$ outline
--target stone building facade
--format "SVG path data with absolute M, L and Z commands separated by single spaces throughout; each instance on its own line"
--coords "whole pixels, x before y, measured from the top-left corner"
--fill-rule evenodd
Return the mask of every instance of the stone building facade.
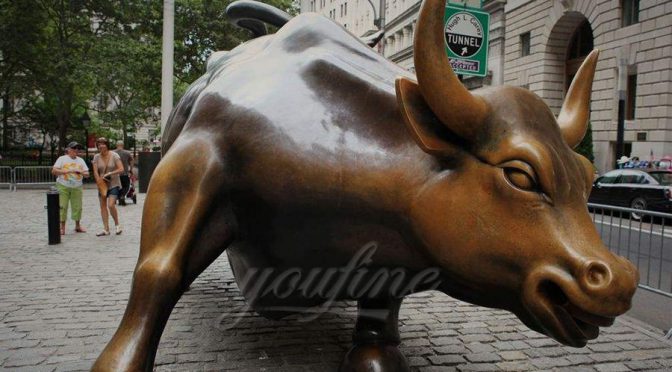
M 624 132 L 625 154 L 643 159 L 658 158 L 672 154 L 672 0 L 485 0 L 481 6 L 491 14 L 488 68 L 488 76 L 484 78 L 464 78 L 464 84 L 471 88 L 504 84 L 526 87 L 544 99 L 555 113 L 559 112 L 567 88 L 578 67 L 590 50 L 597 48 L 601 51 L 593 86 L 591 120 L 596 167 L 601 173 L 614 167 L 616 150 L 619 86 L 625 101 L 625 123 Z M 407 69 L 413 70 L 412 43 L 420 0 L 383 0 L 385 38 L 379 49 L 386 57 Z M 359 37 L 378 29 L 372 22 L 377 18 L 376 0 L 314 0 L 328 2 L 333 5 L 313 10 L 328 16 L 342 4 L 355 2 L 354 12 L 365 11 L 346 15 L 350 24 L 356 19 L 353 27 L 348 29 Z M 303 4 L 312 0 L 303 0 L 301 11 L 310 11 Z M 336 13 L 335 21 L 344 23 Z

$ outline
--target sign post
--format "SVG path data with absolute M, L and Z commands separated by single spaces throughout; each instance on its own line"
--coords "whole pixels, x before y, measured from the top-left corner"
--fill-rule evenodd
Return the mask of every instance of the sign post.
M 477 76 L 483 77 L 487 75 L 488 43 L 489 19 L 489 13 L 464 6 L 457 5 L 448 3 L 445 8 L 444 21 L 444 37 L 446 52 L 449 58 L 453 71 L 458 74 Z

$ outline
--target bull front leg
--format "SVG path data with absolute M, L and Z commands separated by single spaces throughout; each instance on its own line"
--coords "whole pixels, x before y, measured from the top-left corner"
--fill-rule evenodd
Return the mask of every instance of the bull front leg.
M 176 142 L 154 172 L 143 211 L 140 255 L 134 272 L 130 298 L 120 326 L 93 366 L 92 371 L 151 371 L 161 334 L 174 306 L 190 283 L 215 259 L 221 254 L 233 238 L 233 224 L 229 219 L 228 206 L 224 205 L 226 198 L 223 193 L 225 175 L 215 147 L 206 139 L 192 139 L 187 141 Z
M 386 299 L 363 299 L 358 301 L 358 316 L 353 338 L 353 345 L 346 355 L 339 369 L 340 372 L 359 372 L 363 371 L 400 372 L 409 370 L 406 359 L 398 348 L 400 341 L 398 326 L 398 316 L 402 299 L 384 298 Z

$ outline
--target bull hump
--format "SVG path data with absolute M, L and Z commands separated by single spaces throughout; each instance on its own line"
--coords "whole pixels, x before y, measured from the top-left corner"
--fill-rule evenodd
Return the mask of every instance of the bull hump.
M 394 70 L 395 74 L 411 75 L 409 73 L 382 57 L 356 37 L 334 21 L 321 15 L 307 13 L 295 17 L 291 20 L 276 33 L 270 36 L 271 40 L 265 45 L 260 46 L 273 57 L 278 53 L 297 54 L 305 61 L 328 54 L 343 56 L 354 64 L 359 65 L 363 68 L 374 70 L 384 68 Z M 257 53 L 259 44 L 251 45 L 247 53 Z

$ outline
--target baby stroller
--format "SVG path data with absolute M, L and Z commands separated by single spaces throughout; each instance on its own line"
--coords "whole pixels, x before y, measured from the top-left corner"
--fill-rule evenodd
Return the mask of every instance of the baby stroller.
M 134 188 L 135 183 L 137 180 L 137 178 L 133 172 L 129 177 L 130 179 L 129 189 L 126 195 L 126 198 L 128 198 L 132 199 L 133 203 L 137 205 L 137 196 L 135 192 L 135 186 Z

